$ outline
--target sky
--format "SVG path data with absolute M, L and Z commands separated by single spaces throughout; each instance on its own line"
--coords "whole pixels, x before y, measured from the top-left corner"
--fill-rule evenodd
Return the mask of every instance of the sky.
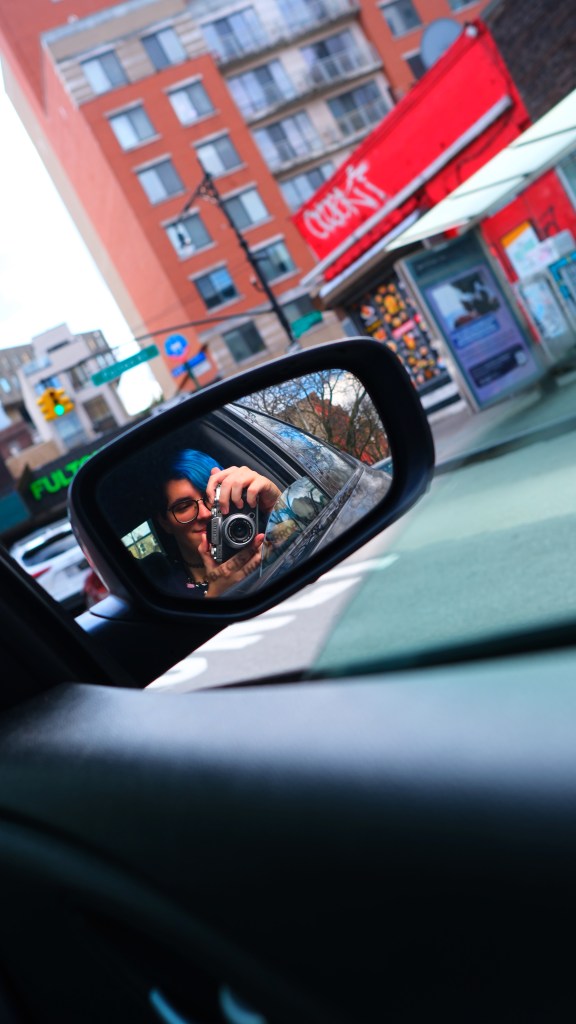
M 0 134 L 3 156 L 0 175 L 0 348 L 29 343 L 32 337 L 63 323 L 74 333 L 101 329 L 110 347 L 125 346 L 118 354 L 122 359 L 138 349 L 129 328 L 65 207 L 5 92 L 0 72 Z M 146 365 L 132 369 L 122 376 L 119 395 L 130 414 L 149 406 L 152 399 L 160 394 L 159 387 Z

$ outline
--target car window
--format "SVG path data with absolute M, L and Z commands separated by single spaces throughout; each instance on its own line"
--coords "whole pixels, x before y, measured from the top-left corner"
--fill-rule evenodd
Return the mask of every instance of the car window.
M 69 551 L 78 546 L 74 535 L 71 531 L 57 536 L 39 540 L 31 547 L 25 550 L 21 554 L 21 560 L 25 567 L 30 567 L 35 566 L 43 562 L 51 560 Z
M 267 433 L 273 434 L 285 450 L 291 452 L 314 480 L 332 497 L 337 493 L 357 470 L 358 466 L 353 460 L 349 460 L 323 441 L 300 429 L 273 417 L 242 406 L 235 406 L 235 411 L 249 422 Z

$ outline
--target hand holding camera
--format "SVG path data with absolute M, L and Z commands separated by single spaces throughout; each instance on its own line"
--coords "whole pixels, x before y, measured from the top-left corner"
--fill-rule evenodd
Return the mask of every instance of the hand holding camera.
M 240 511 L 229 511 L 227 515 L 222 511 L 220 499 L 221 484 L 217 484 L 215 491 L 215 495 L 211 511 L 211 516 L 207 529 L 208 542 L 211 556 L 217 564 L 225 562 L 236 554 L 254 542 L 259 529 L 258 522 L 258 506 L 252 508 L 245 499 Z

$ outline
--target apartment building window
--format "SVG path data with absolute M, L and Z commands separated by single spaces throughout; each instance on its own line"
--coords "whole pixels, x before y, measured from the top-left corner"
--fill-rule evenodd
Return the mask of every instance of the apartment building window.
M 90 419 L 93 428 L 96 432 L 103 433 L 114 430 L 118 426 L 117 422 L 106 401 L 102 396 L 98 396 L 89 399 L 83 403 L 83 409 Z
M 169 92 L 168 97 L 177 118 L 182 125 L 192 124 L 200 118 L 214 113 L 214 107 L 204 87 L 200 81 L 196 81 Z
M 109 122 L 118 142 L 123 150 L 128 150 L 154 137 L 156 132 L 142 104 L 109 117 Z
M 209 49 L 218 57 L 223 60 L 229 60 L 251 52 L 266 44 L 267 38 L 259 18 L 251 6 L 247 6 L 243 9 L 224 17 L 203 25 L 202 29 Z
M 312 300 L 309 295 L 303 295 L 283 305 L 283 310 L 290 323 L 294 323 L 295 321 L 308 314 L 317 311 Z
M 416 51 L 411 54 L 405 54 L 404 58 L 410 69 L 415 79 L 420 79 L 425 73 L 427 69 L 422 59 L 419 51 Z
M 405 34 L 417 28 L 421 25 L 421 19 L 411 0 L 392 0 L 392 2 L 387 3 L 382 6 L 382 12 L 390 30 L 393 36 L 397 37 Z
M 208 310 L 213 309 L 238 297 L 238 293 L 234 283 L 227 269 L 222 267 L 194 279 L 195 284 Z
M 187 59 L 187 55 L 177 34 L 173 28 L 169 27 L 141 38 L 143 45 L 150 59 L 156 70 L 160 71 L 172 65 L 180 63 Z
M 253 134 L 265 160 L 271 168 L 275 169 L 297 158 L 316 152 L 321 146 L 321 141 L 308 116 L 304 111 L 289 117 L 285 118 L 263 129 L 256 130 Z
M 477 0 L 448 0 L 449 5 L 452 11 L 456 12 L 461 10 L 472 5 Z
M 301 52 L 308 67 L 311 81 L 317 84 L 327 81 L 333 81 L 368 64 L 367 56 L 360 51 L 351 32 L 346 30 L 302 48 Z
M 294 87 L 283 66 L 279 60 L 275 60 L 267 64 L 229 79 L 228 84 L 234 99 L 242 114 L 246 117 L 257 113 L 285 100 L 293 98 L 296 94 Z
M 334 172 L 334 165 L 330 162 L 325 162 L 317 167 L 287 179 L 280 183 L 280 187 L 285 200 L 291 210 L 296 210 L 314 194 L 320 187 Z
M 184 187 L 183 183 L 171 160 L 165 159 L 149 167 L 137 172 L 139 180 L 150 202 L 155 204 L 183 191 Z
M 255 326 L 249 322 L 237 328 L 223 333 L 222 336 L 224 341 L 235 361 L 239 363 L 265 350 L 265 345 L 259 332 Z
M 188 213 L 180 218 L 177 222 L 167 225 L 165 230 L 176 252 L 183 257 L 187 257 L 208 246 L 212 243 L 212 239 L 199 214 L 195 213 Z
M 277 0 L 278 6 L 287 25 L 291 28 L 304 28 L 311 25 L 322 24 L 329 18 L 329 12 L 328 5 L 320 0 Z
M 268 245 L 257 249 L 253 254 L 256 256 L 258 265 L 266 281 L 270 282 L 280 277 L 292 272 L 296 269 L 295 265 L 283 241 L 278 241 Z
M 267 219 L 269 214 L 256 188 L 250 188 L 240 194 L 225 200 L 224 204 L 236 227 L 240 230 L 245 230 Z
M 226 134 L 196 147 L 197 156 L 205 171 L 214 176 L 219 176 L 240 166 L 241 162 L 239 155 L 230 139 Z
M 343 136 L 349 136 L 371 127 L 380 121 L 388 112 L 388 106 L 381 94 L 375 82 L 369 82 L 364 85 L 350 91 L 328 101 L 328 105 L 334 117 Z
M 107 92 L 117 87 L 127 84 L 128 80 L 121 64 L 113 50 L 81 62 L 81 66 L 88 82 L 93 92 L 99 95 Z

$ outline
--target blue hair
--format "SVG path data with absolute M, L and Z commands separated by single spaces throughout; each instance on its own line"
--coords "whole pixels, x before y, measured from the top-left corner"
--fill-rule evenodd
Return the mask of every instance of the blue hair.
M 200 493 L 205 493 L 212 469 L 222 469 L 221 465 L 214 459 L 203 452 L 191 449 L 184 449 L 173 458 L 164 477 L 165 481 L 172 479 L 187 479 Z

